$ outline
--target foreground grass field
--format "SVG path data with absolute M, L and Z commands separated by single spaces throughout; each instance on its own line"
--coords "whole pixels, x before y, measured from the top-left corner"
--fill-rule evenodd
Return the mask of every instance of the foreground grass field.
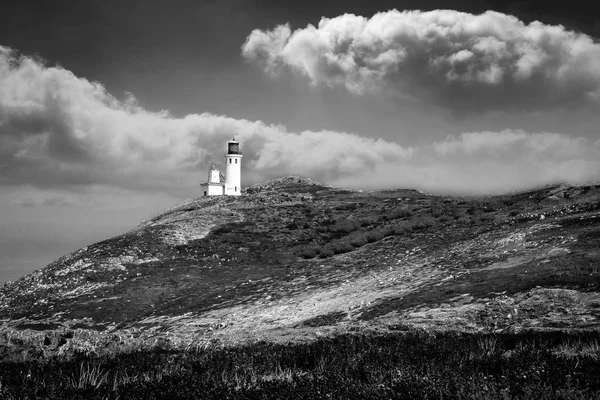
M 378 336 L 346 335 L 303 344 L 280 345 L 260 343 L 234 348 L 209 348 L 192 351 L 173 351 L 165 348 L 101 358 L 80 356 L 67 360 L 53 359 L 20 363 L 6 362 L 0 364 L 0 399 L 57 399 L 70 398 L 93 399 L 252 399 L 256 398 L 319 399 L 403 399 L 426 398 L 521 399 L 542 398 L 577 399 L 600 398 L 600 343 L 596 332 L 527 332 L 516 334 L 425 333 L 419 330 Z

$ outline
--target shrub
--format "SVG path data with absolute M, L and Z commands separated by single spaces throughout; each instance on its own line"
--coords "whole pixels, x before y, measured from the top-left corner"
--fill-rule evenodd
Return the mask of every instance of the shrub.
M 309 245 L 302 246 L 295 251 L 294 254 L 305 259 L 308 259 L 313 258 L 318 255 L 320 251 L 320 247 L 316 244 L 307 244 Z
M 471 218 L 469 218 L 469 217 L 465 215 L 460 217 L 457 220 L 458 223 L 467 225 L 471 223 Z
M 327 258 L 333 256 L 334 254 L 333 250 L 329 247 L 324 246 L 324 247 L 320 249 L 319 256 L 321 258 Z
M 495 205 L 490 203 L 485 206 L 484 207 L 484 212 L 488 213 L 498 211 L 498 207 Z
M 434 218 L 438 218 L 443 215 L 443 211 L 441 207 L 437 206 L 431 209 L 431 214 Z
M 389 235 L 393 235 L 398 236 L 406 234 L 409 231 L 403 226 L 392 226 Z
M 366 244 L 367 244 L 367 236 L 365 232 L 361 231 L 360 232 L 356 232 L 348 237 L 347 238 L 347 239 L 352 246 L 356 247 L 360 247 Z
M 438 220 L 441 222 L 446 222 L 452 220 L 452 217 L 448 215 L 441 215 Z
M 331 254 L 329 253 L 338 254 L 345 253 L 353 250 L 354 248 L 350 243 L 343 240 L 337 240 L 326 244 L 321 250 L 321 255 L 326 254 Z
M 330 232 L 347 234 L 352 232 L 356 230 L 360 227 L 360 223 L 358 221 L 352 220 L 343 220 L 337 222 L 329 227 Z
M 366 217 L 360 220 L 361 227 L 362 226 L 366 226 L 375 224 L 379 221 L 375 218 L 373 217 Z
M 434 219 L 430 217 L 423 217 L 413 221 L 412 228 L 413 230 L 418 229 L 423 229 L 435 225 L 435 219 Z
M 491 222 L 495 220 L 496 219 L 496 215 L 494 214 L 484 214 L 478 219 L 482 222 Z
M 414 214 L 409 210 L 408 210 L 403 207 L 396 207 L 386 214 L 384 218 L 387 220 L 399 219 L 404 218 L 408 218 L 412 216 Z
M 466 212 L 467 214 L 472 215 L 476 214 L 479 210 L 474 206 L 470 207 L 466 210 Z
M 407 221 L 401 221 L 391 226 L 391 234 L 398 235 L 402 235 L 406 233 L 411 229 L 412 223 L 411 223 Z
M 452 217 L 456 220 L 460 219 L 461 217 L 465 217 L 466 215 L 464 209 L 454 209 L 452 213 Z
M 372 243 L 380 240 L 387 236 L 388 236 L 394 232 L 394 230 L 392 226 L 381 226 L 370 231 L 366 232 L 366 238 L 369 243 Z

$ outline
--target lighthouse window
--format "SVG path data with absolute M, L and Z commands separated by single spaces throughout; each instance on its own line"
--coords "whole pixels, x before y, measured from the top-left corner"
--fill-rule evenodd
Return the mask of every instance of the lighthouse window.
M 235 159 L 235 160 L 236 165 L 238 160 L 236 159 Z
M 232 161 L 233 160 L 229 159 L 229 163 L 232 163 Z
M 235 190 L 233 191 L 237 192 L 237 186 L 235 186 Z

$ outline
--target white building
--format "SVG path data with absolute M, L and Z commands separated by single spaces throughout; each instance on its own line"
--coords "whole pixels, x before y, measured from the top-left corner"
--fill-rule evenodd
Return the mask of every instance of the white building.
M 239 143 L 234 138 L 228 142 L 228 151 L 225 156 L 226 170 L 225 176 L 213 165 L 208 175 L 208 182 L 201 184 L 204 196 L 221 195 L 230 195 L 237 196 L 241 195 L 241 163 L 242 155 L 239 149 Z

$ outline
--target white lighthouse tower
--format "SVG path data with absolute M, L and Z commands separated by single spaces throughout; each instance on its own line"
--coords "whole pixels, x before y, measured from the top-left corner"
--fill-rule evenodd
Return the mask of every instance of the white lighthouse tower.
M 226 164 L 225 183 L 224 194 L 237 196 L 241 195 L 241 163 L 242 155 L 239 149 L 239 143 L 234 138 L 228 142 L 228 151 L 225 157 Z

